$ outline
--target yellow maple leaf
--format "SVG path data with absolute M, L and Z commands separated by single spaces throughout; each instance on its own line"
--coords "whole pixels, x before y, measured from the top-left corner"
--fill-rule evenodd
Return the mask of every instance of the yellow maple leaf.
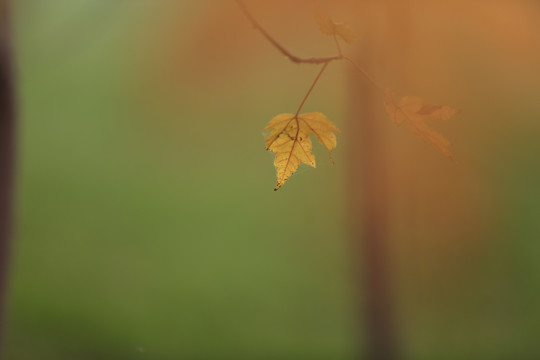
M 323 10 L 313 1 L 313 14 L 315 21 L 319 27 L 320 31 L 324 34 L 331 36 L 338 36 L 348 43 L 352 43 L 358 36 L 348 27 L 342 23 L 337 23 L 333 21 L 327 13 Z
M 331 155 L 332 149 L 336 147 L 337 143 L 336 135 L 332 131 L 340 132 L 332 122 L 327 119 L 325 115 L 319 112 L 313 112 L 298 115 L 290 114 L 280 114 L 274 117 L 263 130 L 273 129 L 266 140 L 266 149 L 276 153 L 274 164 L 277 172 L 277 184 L 274 190 L 278 190 L 298 168 L 301 163 L 316 167 L 315 157 L 312 152 L 312 143 L 308 135 L 314 135 L 325 147 Z
M 389 90 L 386 90 L 386 96 L 387 99 L 385 104 L 387 112 L 396 124 L 400 125 L 404 122 L 427 143 L 435 147 L 445 155 L 451 159 L 453 158 L 451 151 L 447 148 L 450 146 L 450 142 L 437 132 L 433 130 L 426 124 L 426 120 L 447 120 L 451 118 L 460 111 L 446 106 L 425 104 L 425 102 L 422 98 L 410 96 L 406 96 L 401 99 L 398 106 L 395 103 Z

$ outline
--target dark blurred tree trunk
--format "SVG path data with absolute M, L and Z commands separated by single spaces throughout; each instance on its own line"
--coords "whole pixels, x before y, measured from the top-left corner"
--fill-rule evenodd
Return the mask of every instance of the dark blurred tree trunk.
M 388 186 L 386 170 L 385 151 L 380 123 L 381 119 L 376 109 L 382 106 L 381 97 L 371 88 L 371 84 L 359 82 L 357 75 L 350 73 L 350 122 L 347 130 L 350 145 L 349 184 L 348 182 L 349 198 L 350 233 L 357 276 L 355 280 L 361 285 L 358 296 L 363 297 L 364 303 L 359 307 L 364 309 L 359 313 L 360 325 L 365 333 L 367 356 L 360 356 L 361 359 L 378 360 L 390 360 L 397 359 L 397 343 L 395 327 L 392 311 L 392 297 L 390 289 L 387 228 L 388 224 Z M 368 63 L 364 62 L 368 71 L 370 67 Z
M 390 199 L 389 193 L 390 187 L 385 141 L 385 126 L 390 119 L 384 118 L 384 97 L 379 90 L 351 69 L 347 77 L 349 81 L 349 120 L 346 132 L 348 136 L 349 172 L 347 188 L 349 201 L 349 226 L 357 284 L 359 291 L 358 330 L 365 334 L 359 345 L 364 345 L 357 358 L 371 360 L 394 360 L 402 358 L 400 350 L 397 325 L 394 315 L 395 302 L 392 290 L 392 268 L 389 253 L 389 238 L 388 234 Z M 403 64 L 397 64 L 401 61 L 405 62 L 406 38 L 408 16 L 406 0 L 388 0 L 382 4 L 386 18 L 384 34 L 376 34 L 377 24 L 372 24 L 373 33 L 365 38 L 362 45 L 355 57 L 369 73 L 374 74 L 376 69 L 383 70 L 392 69 L 392 77 L 396 69 L 403 70 Z M 397 79 L 393 79 L 393 83 L 402 83 L 402 76 L 396 72 Z M 377 62 L 377 58 L 384 62 L 384 68 Z
M 12 63 L 11 38 L 9 22 L 9 8 L 7 0 L 0 0 L 0 328 L 0 335 L 5 325 L 5 310 L 6 288 L 12 226 L 12 209 L 13 187 L 14 161 L 15 129 L 14 92 L 12 77 Z

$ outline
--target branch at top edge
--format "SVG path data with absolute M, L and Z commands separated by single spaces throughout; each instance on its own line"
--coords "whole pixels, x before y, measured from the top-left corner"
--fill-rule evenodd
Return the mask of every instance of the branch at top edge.
M 317 64 L 328 63 L 335 60 L 339 60 L 343 58 L 342 54 L 330 57 L 317 57 L 303 58 L 296 56 L 291 53 L 275 40 L 256 20 L 249 11 L 242 0 L 237 0 L 237 2 L 244 14 L 252 24 L 253 27 L 257 30 L 275 47 L 284 55 L 290 60 L 295 63 L 304 63 Z

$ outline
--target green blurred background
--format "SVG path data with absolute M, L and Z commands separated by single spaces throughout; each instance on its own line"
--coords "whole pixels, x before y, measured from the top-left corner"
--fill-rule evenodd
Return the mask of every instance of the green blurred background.
M 273 155 L 264 151 L 263 127 L 277 113 L 294 111 L 318 69 L 288 63 L 253 30 L 232 1 L 22 0 L 12 3 L 20 114 L 15 245 L 13 251 L 3 359 L 352 359 L 365 338 L 356 327 L 363 302 L 351 270 L 359 259 L 350 252 L 347 226 L 347 137 L 341 137 L 333 165 L 319 145 L 315 147 L 318 169 L 302 167 L 279 192 L 274 192 Z M 385 116 L 381 99 L 380 121 L 385 121 L 392 191 L 389 205 L 394 302 L 403 355 L 409 359 L 481 359 L 540 358 L 540 257 L 539 74 L 537 70 L 540 9 L 535 2 L 482 3 L 480 8 L 457 10 L 447 3 L 432 8 L 417 0 L 411 10 L 414 25 L 409 86 L 396 89 L 400 93 L 426 95 L 464 109 L 462 116 L 438 128 L 453 141 L 458 165 L 449 162 L 404 128 L 397 128 Z M 269 30 L 302 55 L 332 55 L 332 44 L 318 34 L 305 1 L 250 3 Z M 305 111 L 323 111 L 346 133 L 349 73 L 344 64 L 332 64 L 306 105 Z M 320 2 L 351 23 L 362 39 L 368 35 L 356 17 L 363 8 L 351 1 Z M 525 23 L 531 25 L 506 39 L 493 32 L 489 24 L 502 20 L 501 27 Z M 390 84 L 397 75 L 375 70 L 374 76 Z M 522 41 L 531 47 L 514 49 Z

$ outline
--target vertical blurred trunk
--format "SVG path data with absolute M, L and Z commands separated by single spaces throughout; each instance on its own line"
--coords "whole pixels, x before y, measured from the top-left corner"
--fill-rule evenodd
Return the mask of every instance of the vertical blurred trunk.
M 359 296 L 364 297 L 363 310 L 358 315 L 362 329 L 365 333 L 367 356 L 358 358 L 373 360 L 388 360 L 397 359 L 397 341 L 394 320 L 392 314 L 392 297 L 390 289 L 387 228 L 388 224 L 388 187 L 386 170 L 385 149 L 381 140 L 384 135 L 381 130 L 378 108 L 382 106 L 381 96 L 373 90 L 371 84 L 359 82 L 357 74 L 350 74 L 350 121 L 347 131 L 350 137 L 350 168 L 348 188 L 349 199 L 350 231 L 357 276 L 356 281 L 361 284 Z M 368 62 L 364 61 L 368 72 L 370 67 Z
M 15 126 L 14 101 L 14 92 L 12 80 L 10 32 L 9 25 L 7 0 L 0 0 L 0 328 L 5 325 L 5 317 L 4 304 L 6 296 L 6 286 L 11 235 L 12 209 L 13 183 L 14 149 L 15 136 L 14 133 Z
M 401 358 L 396 323 L 393 313 L 394 299 L 392 288 L 388 233 L 390 200 L 389 193 L 388 163 L 386 153 L 384 126 L 389 119 L 380 117 L 384 112 L 384 97 L 371 83 L 359 77 L 355 70 L 351 69 L 347 77 L 349 81 L 349 119 L 347 132 L 349 137 L 349 167 L 348 185 L 350 234 L 356 267 L 356 280 L 359 285 L 359 297 L 363 302 L 359 301 L 359 329 L 364 335 L 365 343 L 363 347 L 366 353 L 357 355 L 359 359 L 376 360 L 393 360 Z M 379 67 L 376 58 L 382 59 L 388 68 L 401 70 L 402 65 L 395 65 L 404 60 L 404 53 L 407 28 L 407 9 L 406 0 L 387 0 L 384 14 L 386 18 L 384 34 L 390 37 L 374 35 L 378 24 L 369 27 L 373 29 L 371 37 L 365 39 L 360 50 L 355 56 L 369 73 L 378 73 L 373 70 Z M 399 78 L 393 83 L 401 83 L 403 79 L 398 73 Z M 400 33 L 400 39 L 391 38 Z M 378 43 L 384 38 L 384 46 Z M 397 28 L 405 33 L 396 32 Z

